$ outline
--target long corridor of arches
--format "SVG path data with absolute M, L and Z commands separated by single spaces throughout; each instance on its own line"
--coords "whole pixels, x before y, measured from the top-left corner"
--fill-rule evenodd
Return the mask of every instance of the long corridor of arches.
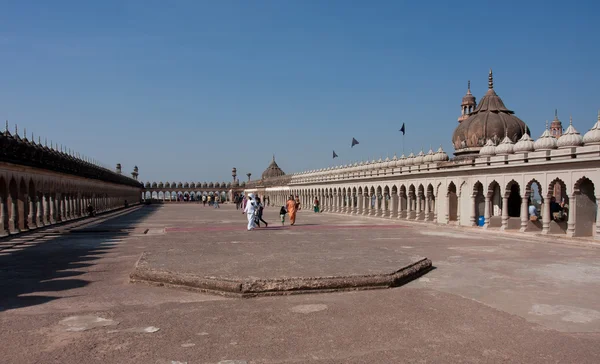
M 290 196 L 298 196 L 302 206 L 312 207 L 315 199 L 319 201 L 322 212 L 406 220 L 423 221 L 464 226 L 479 226 L 484 229 L 510 230 L 571 237 L 593 237 L 600 240 L 600 190 L 596 187 L 600 182 L 597 177 L 593 179 L 583 172 L 554 177 L 551 172 L 534 175 L 524 175 L 474 176 L 470 178 L 453 178 L 375 182 L 307 187 L 286 186 L 281 188 L 273 187 L 260 192 L 276 205 L 283 205 Z

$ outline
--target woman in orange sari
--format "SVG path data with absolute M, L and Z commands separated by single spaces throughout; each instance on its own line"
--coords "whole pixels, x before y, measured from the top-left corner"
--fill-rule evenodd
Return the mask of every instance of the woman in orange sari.
M 289 214 L 290 220 L 290 225 L 294 225 L 295 224 L 296 212 L 296 201 L 295 201 L 293 196 L 290 196 L 288 200 L 286 205 L 288 214 Z

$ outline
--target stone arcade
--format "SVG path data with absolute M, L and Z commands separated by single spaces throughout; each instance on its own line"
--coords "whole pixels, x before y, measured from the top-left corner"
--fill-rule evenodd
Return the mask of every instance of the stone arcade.
M 500 229 L 600 239 L 600 191 L 594 187 L 600 184 L 600 112 L 596 122 L 584 136 L 580 135 L 571 121 L 564 133 L 556 115 L 552 125 L 552 132 L 548 127 L 536 141 L 531 138 L 529 128 L 506 107 L 493 88 L 493 77 L 490 69 L 488 90 L 478 105 L 469 89 L 461 104 L 462 112 L 453 139 L 455 158 L 451 160 L 441 147 L 435 152 L 430 149 L 428 153 L 375 160 L 285 175 L 283 173 L 247 183 L 245 193 L 254 192 L 268 197 L 272 204 L 282 205 L 290 194 L 299 195 L 303 206 L 311 206 L 315 197 L 320 200 L 323 211 L 343 214 L 371 216 L 392 219 L 424 221 L 465 226 L 476 226 L 481 215 L 484 219 L 483 229 L 496 227 Z M 529 221 L 528 203 L 535 193 L 541 200 L 541 221 Z M 550 201 L 553 197 L 566 208 L 567 216 L 564 220 L 552 218 Z

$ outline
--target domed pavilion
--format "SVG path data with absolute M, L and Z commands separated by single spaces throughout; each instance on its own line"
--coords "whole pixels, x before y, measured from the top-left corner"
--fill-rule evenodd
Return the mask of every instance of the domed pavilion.
M 271 162 L 267 168 L 262 174 L 261 179 L 265 180 L 266 179 L 276 177 L 284 176 L 285 172 L 277 165 L 274 155 L 273 154 L 273 158 Z
M 530 134 L 529 129 L 525 123 L 513 114 L 515 113 L 508 109 L 504 104 L 502 100 L 495 92 L 493 86 L 493 76 L 491 68 L 488 79 L 488 90 L 474 110 L 470 113 L 466 119 L 459 120 L 459 124 L 455 130 L 452 138 L 456 157 L 465 157 L 477 155 L 490 139 L 495 146 L 506 137 L 513 143 L 518 142 L 525 133 Z

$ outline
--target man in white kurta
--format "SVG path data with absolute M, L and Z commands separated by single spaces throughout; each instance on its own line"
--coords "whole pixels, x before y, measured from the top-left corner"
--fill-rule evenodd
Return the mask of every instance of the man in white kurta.
M 252 230 L 256 227 L 255 220 L 257 209 L 256 203 L 254 199 L 254 194 L 249 194 L 248 196 L 248 200 L 246 204 L 244 211 L 246 213 L 248 220 L 248 224 L 247 228 L 249 232 Z

